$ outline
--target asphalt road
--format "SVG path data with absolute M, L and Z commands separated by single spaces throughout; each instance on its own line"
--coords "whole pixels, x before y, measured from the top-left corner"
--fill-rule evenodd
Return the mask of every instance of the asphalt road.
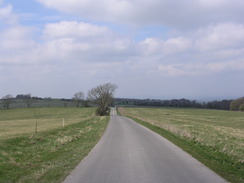
M 144 127 L 127 118 L 116 115 L 116 110 L 111 110 L 111 120 L 103 137 L 90 153 L 75 169 L 66 179 L 63 183 L 224 183 L 227 182 L 209 169 L 179 148 L 160 136 Z

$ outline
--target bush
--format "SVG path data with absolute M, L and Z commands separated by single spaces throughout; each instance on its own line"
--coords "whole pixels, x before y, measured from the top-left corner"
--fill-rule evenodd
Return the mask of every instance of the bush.
M 110 113 L 110 108 L 108 108 L 105 110 L 104 110 L 99 107 L 96 109 L 96 115 L 99 116 L 103 116 L 111 114 Z
M 242 111 L 244 111 L 244 104 L 240 105 L 240 106 L 239 110 Z
M 240 110 L 240 106 L 244 104 L 244 97 L 240 98 L 237 99 L 232 101 L 230 105 L 230 110 L 232 110 L 236 111 Z

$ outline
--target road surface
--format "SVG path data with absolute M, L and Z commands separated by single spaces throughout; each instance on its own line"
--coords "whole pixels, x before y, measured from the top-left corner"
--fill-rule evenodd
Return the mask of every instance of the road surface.
M 144 127 L 125 117 L 117 116 L 116 112 L 113 108 L 111 111 L 111 119 L 107 129 L 104 135 L 99 142 L 86 158 L 84 159 L 66 179 L 63 183 L 225 183 L 227 182 L 209 169 L 179 148 L 157 134 Z

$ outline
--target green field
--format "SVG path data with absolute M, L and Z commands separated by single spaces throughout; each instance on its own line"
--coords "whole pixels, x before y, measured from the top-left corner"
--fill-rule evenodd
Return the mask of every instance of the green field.
M 68 125 L 82 121 L 87 120 L 94 117 L 94 109 L 92 108 L 48 108 L 23 108 L 19 109 L 0 110 L 0 138 L 11 138 L 15 136 L 19 136 L 25 134 L 31 134 L 35 133 L 36 129 L 36 122 L 37 124 L 37 132 L 58 128 L 63 126 L 63 119 L 65 125 Z
M 239 112 L 216 110 L 197 109 L 175 108 L 119 108 L 119 112 L 121 115 L 128 116 L 157 132 L 169 139 L 201 161 L 231 182 L 244 182 L 244 113 Z
M 39 100 L 34 100 L 32 104 L 31 103 L 30 108 L 41 108 L 58 107 L 76 107 L 76 106 L 75 102 L 71 100 L 53 99 L 41 99 L 43 100 L 37 99 Z M 14 98 L 13 103 L 10 104 L 9 108 L 13 109 L 18 108 L 27 108 L 27 104 L 21 99 L 15 99 Z M 0 99 L 0 109 L 4 109 L 3 103 Z
M 105 129 L 109 119 L 109 117 L 99 117 L 95 116 L 95 108 L 32 108 L 28 109 L 18 109 L 0 110 L 0 182 L 9 182 L 61 182 L 78 163 L 85 157 L 98 141 L 102 135 Z M 63 128 L 63 117 L 66 125 Z M 36 121 L 37 123 L 37 134 L 36 131 Z

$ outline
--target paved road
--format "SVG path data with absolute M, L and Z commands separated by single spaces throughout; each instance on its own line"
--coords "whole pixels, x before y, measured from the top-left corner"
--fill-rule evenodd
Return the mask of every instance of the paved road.
M 90 153 L 76 168 L 66 179 L 64 183 L 225 183 L 226 181 L 214 173 L 199 162 L 194 159 L 188 154 L 165 139 L 151 131 L 127 118 L 116 115 L 116 110 L 111 110 L 111 120 L 103 137 Z

